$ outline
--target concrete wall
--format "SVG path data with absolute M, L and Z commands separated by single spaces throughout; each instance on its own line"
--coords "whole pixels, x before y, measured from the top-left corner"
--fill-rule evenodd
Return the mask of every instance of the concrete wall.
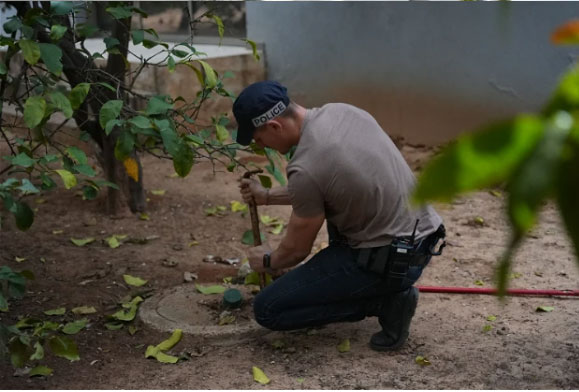
M 516 112 L 535 110 L 546 100 L 560 75 L 572 62 L 579 50 L 574 47 L 555 47 L 549 41 L 550 34 L 559 24 L 579 16 L 579 3 L 573 2 L 442 2 L 248 2 L 246 6 L 248 38 L 265 44 L 268 77 L 283 82 L 297 102 L 313 107 L 329 102 L 348 102 L 368 110 L 390 134 L 403 136 L 411 142 L 431 144 L 448 140 L 460 133 L 493 119 L 501 118 Z

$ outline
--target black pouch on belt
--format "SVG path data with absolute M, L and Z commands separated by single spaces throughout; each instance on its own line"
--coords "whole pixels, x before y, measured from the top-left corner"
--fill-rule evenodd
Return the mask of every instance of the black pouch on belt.
M 403 279 L 406 275 L 410 266 L 418 264 L 417 262 L 421 256 L 417 253 L 415 244 L 405 239 L 395 238 L 390 245 L 380 247 L 360 249 L 357 258 L 357 263 L 363 270 L 374 272 L 382 276 L 394 279 Z

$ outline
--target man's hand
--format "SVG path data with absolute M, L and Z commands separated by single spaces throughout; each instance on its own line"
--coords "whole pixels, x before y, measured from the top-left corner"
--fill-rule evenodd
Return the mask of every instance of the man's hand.
M 263 265 L 263 257 L 265 253 L 271 253 L 271 248 L 266 244 L 260 246 L 254 247 L 249 249 L 248 254 L 249 263 L 252 270 L 258 272 L 267 272 Z
M 242 197 L 245 203 L 250 203 L 252 196 L 255 200 L 256 205 L 266 205 L 268 196 L 268 190 L 262 186 L 260 182 L 254 179 L 250 179 L 242 178 L 239 186 Z

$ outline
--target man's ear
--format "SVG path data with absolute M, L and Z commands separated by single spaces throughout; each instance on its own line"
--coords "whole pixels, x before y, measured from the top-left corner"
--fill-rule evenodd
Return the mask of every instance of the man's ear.
M 269 124 L 272 130 L 274 130 L 274 132 L 278 133 L 281 131 L 282 127 L 281 123 L 275 119 L 269 121 Z

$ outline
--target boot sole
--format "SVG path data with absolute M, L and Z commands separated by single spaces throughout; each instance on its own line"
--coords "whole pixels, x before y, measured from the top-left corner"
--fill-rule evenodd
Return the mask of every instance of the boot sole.
M 405 336 L 404 336 L 399 339 L 393 344 L 388 346 L 380 345 L 376 344 L 371 341 L 369 343 L 370 348 L 374 350 L 379 352 L 396 351 L 402 347 L 404 345 L 408 338 L 409 334 L 405 334 Z

